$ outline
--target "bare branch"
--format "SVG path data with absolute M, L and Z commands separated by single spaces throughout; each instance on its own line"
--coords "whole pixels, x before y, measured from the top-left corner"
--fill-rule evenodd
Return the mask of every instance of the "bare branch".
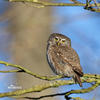
M 86 0 L 86 3 L 83 3 L 76 0 L 70 0 L 74 3 L 62 3 L 64 2 L 60 3 L 48 2 L 37 0 L 7 0 L 10 2 L 24 2 L 33 3 L 34 8 L 35 7 L 42 8 L 40 7 L 53 6 L 81 6 L 82 8 L 82 6 L 87 10 L 98 12 L 100 12 L 99 6 L 100 8 L 100 3 L 96 3 L 96 1 L 94 0 L 94 4 L 90 4 L 91 0 Z M 34 4 L 39 4 L 39 6 L 35 6 Z M 97 8 L 92 8 L 95 7 Z
M 44 80 L 48 80 L 48 82 L 38 85 L 36 85 L 30 88 L 26 89 L 22 89 L 10 92 L 2 93 L 0 93 L 0 97 L 10 97 L 8 96 L 17 98 L 19 97 L 20 98 L 23 98 L 21 97 L 20 96 L 27 93 L 37 92 L 40 92 L 46 89 L 52 88 L 56 88 L 63 85 L 68 85 L 77 84 L 72 80 L 56 80 L 54 79 L 59 79 L 63 77 L 61 76 L 51 76 L 53 77 L 47 76 L 41 76 L 32 72 L 25 68 L 19 65 L 11 64 L 7 62 L 1 61 L 0 60 L 0 64 L 4 64 L 6 66 L 15 67 L 13 68 L 18 68 L 17 70 L 1 71 L 0 72 L 3 73 L 19 72 L 23 72 L 27 74 L 29 74 L 35 77 L 36 78 L 38 78 Z M 95 84 L 94 84 L 90 87 L 85 89 L 77 90 L 73 90 L 65 93 L 61 93 L 49 95 L 38 97 L 37 98 L 37 99 L 46 98 L 44 97 L 48 97 L 52 96 L 50 97 L 61 95 L 65 95 L 66 98 L 69 98 L 69 95 L 72 94 L 86 93 L 91 91 L 93 90 L 100 85 L 100 75 L 94 74 L 84 74 L 84 75 L 81 79 L 83 84 L 84 83 L 91 83 L 95 82 Z M 26 98 L 28 99 L 30 97 L 23 97 Z M 55 80 L 56 81 L 51 81 L 51 80 Z M 81 98 L 78 100 L 82 100 Z M 77 100 L 77 98 L 75 99 Z M 30 98 L 31 100 L 31 97 Z
M 20 72 L 23 72 L 33 76 L 40 79 L 45 80 L 49 80 L 47 81 L 58 79 L 64 77 L 59 75 L 55 76 L 48 77 L 46 76 L 41 76 L 30 71 L 24 67 L 23 67 L 19 65 L 11 64 L 7 62 L 1 61 L 0 60 L 0 64 L 4 64 L 6 66 L 10 66 L 16 68 L 20 69 L 18 70 L 10 71 L 1 71 L 2 73 L 13 72 L 19 72 L 19 70 L 21 70 Z
M 65 96 L 67 96 L 67 97 L 72 94 L 80 94 L 89 92 L 93 90 L 100 85 L 100 81 L 96 82 L 95 84 L 88 88 L 84 89 L 76 90 L 72 90 L 68 92 L 67 92 Z

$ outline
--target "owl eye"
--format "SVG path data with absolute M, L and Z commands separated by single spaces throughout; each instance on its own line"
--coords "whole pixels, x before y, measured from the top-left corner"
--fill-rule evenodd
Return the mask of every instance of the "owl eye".
M 55 40 L 58 41 L 60 39 L 57 37 L 55 37 Z
M 62 43 L 65 43 L 65 39 L 62 39 Z

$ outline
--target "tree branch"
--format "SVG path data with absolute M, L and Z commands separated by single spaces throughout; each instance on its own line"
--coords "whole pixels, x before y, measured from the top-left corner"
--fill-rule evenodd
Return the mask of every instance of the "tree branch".
M 54 80 L 57 79 L 63 78 L 63 76 L 42 76 L 34 73 L 30 71 L 24 67 L 21 67 L 23 66 L 7 63 L 9 62 L 0 61 L 0 64 L 4 64 L 3 65 L 12 67 L 17 68 L 16 70 L 0 71 L 2 73 L 6 73 L 17 72 L 15 73 L 19 72 L 23 72 L 27 74 L 31 75 L 36 78 L 38 78 L 44 80 L 48 80 L 47 82 L 42 84 L 36 85 L 30 88 L 26 89 L 22 89 L 14 91 L 4 93 L 0 93 L 0 98 L 3 97 L 10 97 L 8 96 L 12 97 L 16 97 L 15 98 L 19 97 L 24 94 L 29 93 L 36 92 L 40 92 L 46 89 L 52 88 L 56 88 L 60 86 L 67 85 L 77 84 L 72 80 Z M 95 82 L 95 84 L 94 84 L 90 87 L 85 89 L 77 90 L 72 90 L 68 92 L 64 93 L 56 94 L 49 95 L 38 97 L 37 98 L 37 99 L 46 98 L 44 97 L 48 97 L 52 96 L 50 97 L 61 95 L 65 95 L 66 98 L 69 98 L 69 95 L 74 94 L 85 93 L 89 92 L 93 90 L 100 85 L 100 75 L 94 74 L 84 74 L 84 75 L 81 79 L 82 83 L 91 83 Z M 30 97 L 23 97 L 28 99 L 30 99 L 28 98 Z M 78 100 L 82 100 L 81 98 Z M 77 100 L 77 98 L 75 99 Z M 31 99 L 31 96 L 30 98 Z
M 90 87 L 86 89 L 74 90 L 70 90 L 72 91 L 67 92 L 65 96 L 67 96 L 67 97 L 72 94 L 78 94 L 83 93 L 87 93 L 93 90 L 100 85 L 100 81 L 97 81 L 95 84 Z
M 0 64 L 4 64 L 6 66 L 10 66 L 16 68 L 18 68 L 18 70 L 13 70 L 15 71 L 11 70 L 13 71 L 0 71 L 0 72 L 5 73 L 12 72 L 23 72 L 33 76 L 40 79 L 44 80 L 48 80 L 49 81 L 61 78 L 62 78 L 64 77 L 60 75 L 48 77 L 46 76 L 41 76 L 30 71 L 24 67 L 23 67 L 19 65 L 11 64 L 7 62 L 1 61 L 0 60 Z M 20 70 L 21 71 L 19 71 L 19 70 Z
M 75 3 L 63 3 L 63 2 L 62 3 L 46 2 L 45 1 L 42 1 L 42 0 L 40 1 L 40 0 L 8 0 L 9 2 L 28 2 L 28 3 L 35 3 L 35 4 L 39 4 L 40 6 L 34 6 L 40 8 L 40 7 L 46 7 L 46 6 L 83 6 L 86 10 L 95 11 L 95 12 L 100 12 L 99 6 L 100 7 L 100 3 L 96 3 L 94 2 L 94 4 L 90 4 L 89 2 L 86 2 L 86 3 L 82 3 L 76 0 L 70 0 Z M 93 8 L 93 7 L 96 7 L 96 8 Z M 86 1 L 88 1 L 86 0 Z M 41 5 L 43 5 L 41 6 Z
M 0 93 L 0 97 L 6 97 L 9 96 L 7 97 L 12 96 L 17 96 L 28 93 L 36 92 L 40 92 L 46 89 L 51 88 L 56 88 L 63 85 L 70 85 L 75 84 L 73 80 L 56 80 L 58 81 L 48 82 L 44 84 L 45 83 L 38 85 L 36 85 L 31 88 L 18 90 L 10 92 L 4 93 Z M 100 79 L 96 84 L 89 88 L 80 90 L 73 90 L 66 93 L 66 96 L 69 96 L 71 94 L 82 93 L 86 93 L 90 91 L 95 89 L 96 87 L 100 85 Z M 90 83 L 96 81 L 93 79 L 88 79 L 87 81 L 85 80 L 86 81 L 82 80 L 82 82 L 86 82 Z
M 12 70 L 4 71 L 0 71 L 0 73 L 7 73 L 18 72 L 24 72 L 20 69 L 16 70 Z

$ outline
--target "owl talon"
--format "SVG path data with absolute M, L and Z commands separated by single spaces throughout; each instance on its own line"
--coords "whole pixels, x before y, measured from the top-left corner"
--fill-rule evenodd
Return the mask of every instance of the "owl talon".
M 72 99 L 72 98 L 65 95 L 65 99 L 68 100 Z

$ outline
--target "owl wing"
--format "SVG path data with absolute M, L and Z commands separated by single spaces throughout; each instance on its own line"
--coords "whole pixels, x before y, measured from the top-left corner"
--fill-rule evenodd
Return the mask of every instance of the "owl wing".
M 72 57 L 74 58 L 73 62 L 75 63 L 75 66 L 72 62 L 72 67 L 74 71 L 74 73 L 75 71 L 78 75 L 83 76 L 82 68 L 80 64 L 80 60 L 78 55 L 74 49 L 72 47 L 71 50 L 73 52 Z
M 82 69 L 80 65 L 80 61 L 78 55 L 74 49 L 72 48 L 67 48 L 64 47 L 64 49 L 63 47 L 61 51 L 61 48 L 59 51 L 58 49 L 59 55 L 59 56 L 62 60 L 63 58 L 63 61 L 68 63 L 72 68 L 74 72 L 80 76 L 84 76 L 83 75 Z
M 75 67 L 72 67 L 75 73 L 76 73 L 80 76 L 81 76 L 82 78 L 83 74 L 82 70 L 74 66 Z

